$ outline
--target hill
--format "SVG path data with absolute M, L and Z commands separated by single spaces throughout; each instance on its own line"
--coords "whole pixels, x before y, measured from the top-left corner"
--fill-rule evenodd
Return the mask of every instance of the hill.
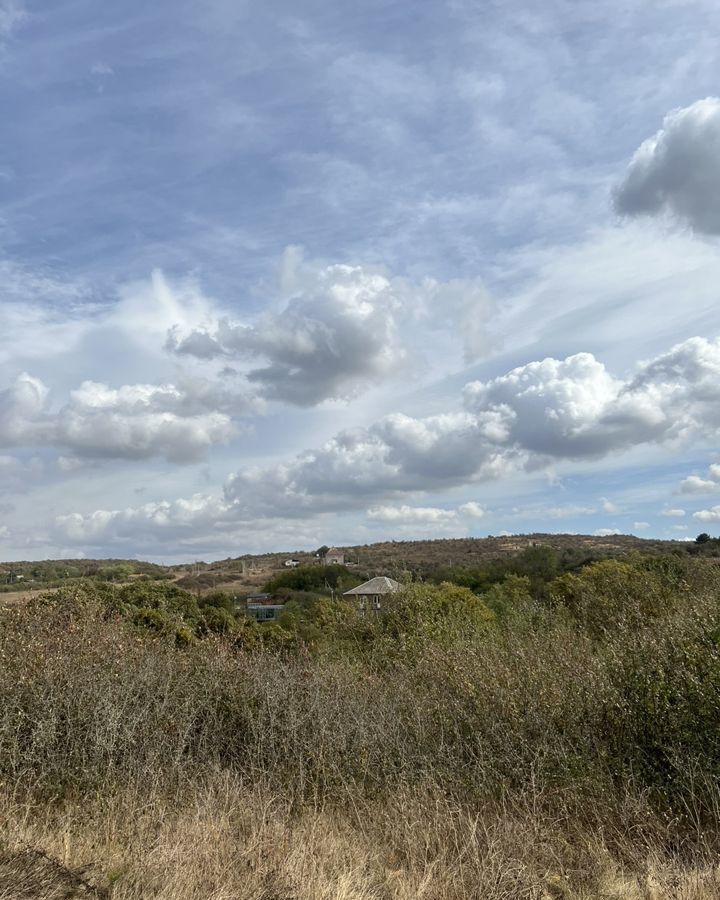
M 702 546 L 692 542 L 645 539 L 630 535 L 593 536 L 589 535 L 532 533 L 523 535 L 396 541 L 340 547 L 348 564 L 369 575 L 385 574 L 406 579 L 424 578 L 441 569 L 460 568 L 479 568 L 493 561 L 510 559 L 536 546 L 551 547 L 572 567 L 593 559 L 616 558 L 635 552 L 656 555 L 693 553 L 711 557 L 720 554 L 720 541 L 712 540 Z M 58 587 L 78 579 L 125 583 L 138 579 L 151 580 L 171 580 L 183 589 L 201 593 L 218 590 L 243 594 L 260 588 L 276 573 L 284 570 L 284 562 L 290 558 L 298 560 L 301 565 L 314 565 L 318 562 L 313 551 L 288 551 L 262 554 L 248 554 L 217 561 L 167 566 L 136 560 L 113 559 L 87 560 L 8 561 L 0 564 L 0 596 L 5 603 L 22 600 L 34 592 Z

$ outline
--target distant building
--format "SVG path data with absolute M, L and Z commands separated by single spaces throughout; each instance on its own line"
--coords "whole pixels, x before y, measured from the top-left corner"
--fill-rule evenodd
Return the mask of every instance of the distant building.
M 290 568 L 294 568 L 300 566 L 300 560 L 296 559 L 288 559 L 284 561 L 284 566 Z
M 285 604 L 278 601 L 272 593 L 257 593 L 248 596 L 242 600 L 238 601 L 238 604 L 242 610 L 243 606 L 246 613 L 258 622 L 266 622 L 275 620 L 283 610 Z
M 402 585 L 396 581 L 386 576 L 378 576 L 362 584 L 343 593 L 343 597 L 357 601 L 359 615 L 364 616 L 369 610 L 378 615 L 382 611 L 383 598 L 400 590 Z
M 321 558 L 321 562 L 325 565 L 344 565 L 344 553 L 336 548 L 329 548 Z

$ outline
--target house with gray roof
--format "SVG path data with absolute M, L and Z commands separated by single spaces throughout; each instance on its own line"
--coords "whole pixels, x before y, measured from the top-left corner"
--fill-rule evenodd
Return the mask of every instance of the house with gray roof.
M 369 611 L 379 614 L 382 609 L 383 598 L 400 590 L 402 585 L 396 581 L 386 576 L 377 576 L 362 584 L 343 593 L 343 597 L 353 600 L 357 602 L 359 615 L 364 616 Z

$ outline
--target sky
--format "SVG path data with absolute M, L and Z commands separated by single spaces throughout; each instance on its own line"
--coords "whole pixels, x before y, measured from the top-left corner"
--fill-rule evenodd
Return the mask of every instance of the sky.
M 164 0 L 102 4 L 88 0 L 0 0 L 0 389 L 0 559 L 131 557 L 174 562 L 379 541 L 547 532 L 636 535 L 681 540 L 720 530 L 720 8 L 714 0 L 570 0 L 478 2 L 467 0 L 264 0 Z

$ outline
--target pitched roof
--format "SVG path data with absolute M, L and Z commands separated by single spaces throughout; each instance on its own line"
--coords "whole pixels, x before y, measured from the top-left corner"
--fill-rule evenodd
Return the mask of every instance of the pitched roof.
M 376 595 L 396 592 L 403 586 L 387 576 L 377 576 L 362 584 L 343 593 L 343 596 L 372 595 Z

